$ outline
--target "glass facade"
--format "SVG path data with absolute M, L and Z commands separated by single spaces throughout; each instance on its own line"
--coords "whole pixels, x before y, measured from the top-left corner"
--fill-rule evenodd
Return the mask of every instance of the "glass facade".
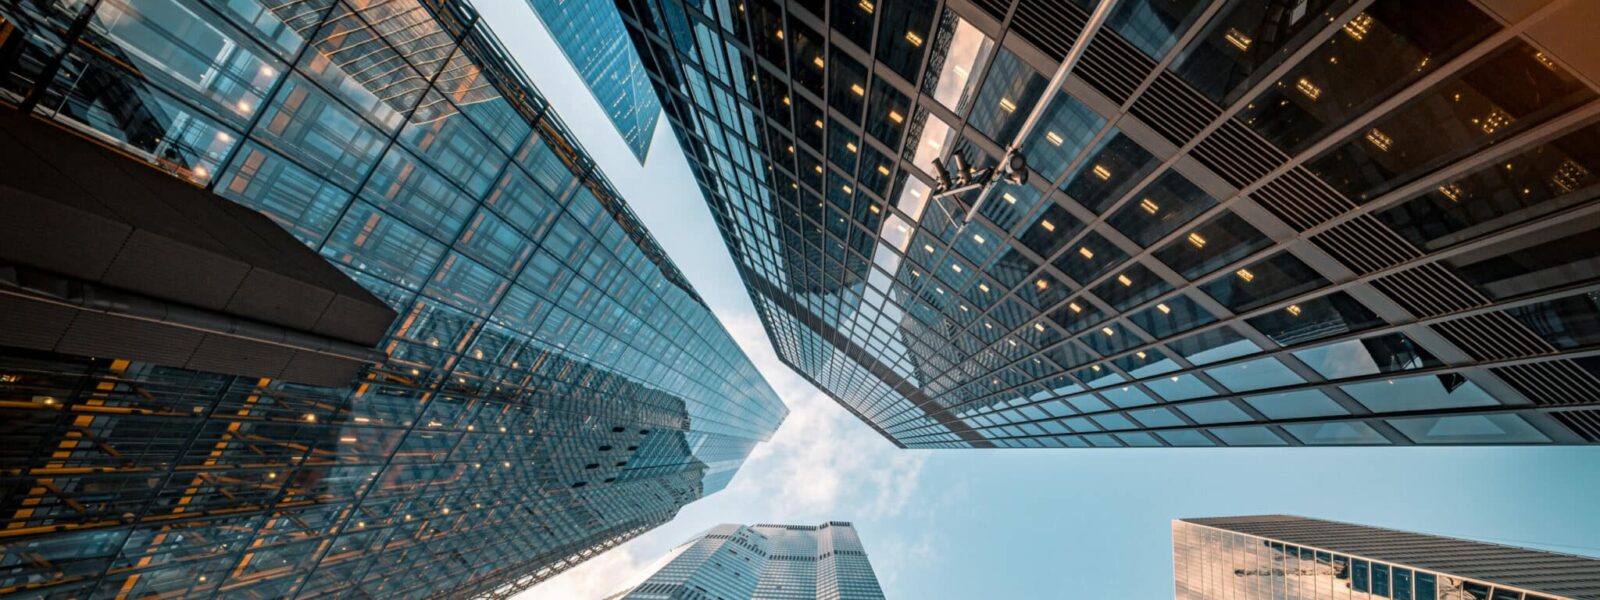
M 1560 7 L 1511 19 L 1465 0 L 1416 5 L 1402 0 L 1297 2 L 1124 0 L 1108 13 L 1060 89 L 1045 89 L 1091 15 L 1094 2 L 900 0 L 858 3 L 619 0 L 621 13 L 780 358 L 894 442 L 909 448 L 1013 447 L 1600 443 L 1600 383 L 1591 295 L 1600 279 L 1600 205 L 1593 203 L 1600 96 L 1553 48 L 1591 48 L 1587 39 L 1545 39 L 1536 26 L 1569 17 Z M 964 219 L 977 193 L 932 199 L 932 161 L 960 151 L 974 167 L 993 165 L 1012 146 L 1025 151 L 1031 172 L 1027 185 L 998 184 L 970 223 Z M 1024 133 L 1020 125 L 1037 109 L 1037 125 Z
M 1172 526 L 1176 600 L 1224 598 L 1243 600 L 1549 600 L 1593 597 L 1600 592 L 1600 560 L 1293 516 L 1274 515 L 1173 520 Z
M 724 600 L 882 600 L 883 594 L 855 528 L 850 523 L 834 521 L 815 526 L 757 524 L 749 525 L 722 524 L 707 530 L 671 551 L 661 566 L 642 583 L 608 597 L 608 600 L 672 600 L 680 598 L 716 598 Z
M 248 597 L 509 595 L 670 519 L 682 505 L 723 488 L 753 446 L 773 433 L 788 411 L 468 5 L 458 1 L 370 0 L 97 0 L 0 5 L 0 110 L 21 110 L 118 150 L 141 175 L 151 167 L 267 215 L 400 314 L 377 346 L 388 358 L 342 389 L 206 373 L 124 360 L 0 349 L 0 482 L 0 593 L 44 597 Z
M 613 4 L 606 0 L 526 0 L 550 33 L 640 163 L 646 160 L 661 110 L 661 106 Z

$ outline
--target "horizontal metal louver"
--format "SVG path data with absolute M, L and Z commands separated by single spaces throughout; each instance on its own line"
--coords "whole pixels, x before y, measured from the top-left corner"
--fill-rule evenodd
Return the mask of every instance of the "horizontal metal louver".
M 1435 317 L 1487 305 L 1489 301 L 1461 280 L 1452 272 L 1437 263 L 1429 263 L 1373 280 L 1373 285 L 1414 315 L 1420 318 Z
M 1501 312 L 1491 312 L 1429 325 L 1433 330 L 1478 361 L 1506 360 L 1546 354 L 1555 351 L 1548 344 L 1531 332 L 1517 320 Z
M 1207 99 L 1169 72 L 1162 71 L 1132 105 L 1130 112 L 1172 142 L 1180 146 L 1188 143 L 1220 115 L 1220 110 Z
M 1264 185 L 1251 194 L 1257 202 L 1296 229 L 1303 232 L 1332 219 L 1356 207 L 1327 186 L 1323 182 L 1300 167 L 1295 167 Z
M 1580 410 L 1578 411 L 1567 411 L 1550 413 L 1553 417 L 1590 443 L 1600 443 L 1600 410 Z
M 1059 62 L 1065 59 L 1077 37 L 1082 31 L 1088 20 L 1088 15 L 1075 5 L 1061 0 L 1021 0 L 1016 9 L 1016 16 L 1011 23 L 1013 30 L 1054 60 Z
M 1287 162 L 1288 158 L 1255 133 L 1230 119 L 1200 142 L 1193 150 L 1192 155 L 1203 164 L 1210 168 L 1236 187 L 1242 188 L 1264 177 L 1273 170 Z
M 1493 373 L 1514 387 L 1537 405 L 1572 405 L 1600 403 L 1600 379 L 1569 360 L 1552 361 L 1508 366 L 1490 369 Z
M 1415 247 L 1369 215 L 1362 215 L 1312 237 L 1312 242 L 1358 274 L 1367 274 L 1398 265 L 1422 255 Z
M 1011 4 L 1010 0 L 970 0 L 973 5 L 987 13 L 999 22 L 1004 20 Z
M 1101 28 L 1088 46 L 1082 59 L 1073 72 L 1119 105 L 1127 101 L 1156 66 L 1156 62 L 1108 28 Z

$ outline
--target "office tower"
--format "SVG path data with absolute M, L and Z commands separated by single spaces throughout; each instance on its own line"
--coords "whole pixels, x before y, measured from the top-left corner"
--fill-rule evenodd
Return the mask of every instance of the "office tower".
M 690 598 L 720 598 L 724 600 L 808 600 L 812 599 L 865 600 L 885 598 L 855 529 L 850 523 L 834 521 L 815 526 L 758 524 L 754 525 L 719 524 L 672 550 L 644 582 L 610 596 L 607 600 L 670 600 Z
M 1175 573 L 1175 597 L 1179 600 L 1226 598 L 1244 600 L 1289 598 L 1353 600 L 1589 600 L 1600 598 L 1600 559 L 1286 515 L 1177 519 L 1172 524 Z
M 36 337 L 11 342 L 13 311 L 0 315 L 0 483 L 0 593 L 50 597 L 507 596 L 670 519 L 682 505 L 722 488 L 755 443 L 770 436 L 787 410 L 465 1 L 352 0 L 101 0 L 81 3 L 0 3 L 0 96 L 9 138 L 33 142 L 23 149 L 7 143 L 0 210 L 39 229 L 0 240 L 0 296 L 80 311 L 66 331 L 35 323 Z M 209 336 L 191 348 L 127 331 L 173 324 Z M 53 173 L 11 168 L 25 154 Z M 283 349 L 338 351 L 300 361 Z M 167 302 L 157 312 L 123 297 Z M 212 332 L 242 344 L 209 344 Z
M 893 442 L 919 448 L 1600 443 L 1600 294 L 1600 205 L 1593 202 L 1600 152 L 1595 38 L 1577 24 L 1600 20 L 1600 4 L 1579 1 L 1407 0 L 1123 0 L 1101 6 L 1088 0 L 760 0 L 711 2 L 617 0 L 671 123 L 780 357 Z M 935 158 L 959 173 L 958 156 L 978 175 L 1008 155 L 1025 157 L 1027 180 L 937 197 Z
M 607 0 L 527 0 L 640 163 L 645 162 L 660 113 L 660 104 L 613 4 Z

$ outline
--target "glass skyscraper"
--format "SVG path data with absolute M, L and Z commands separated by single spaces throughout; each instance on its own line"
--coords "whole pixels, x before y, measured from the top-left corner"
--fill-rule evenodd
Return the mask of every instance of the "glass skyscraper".
M 658 569 L 643 582 L 611 596 L 606 600 L 670 600 L 688 598 L 718 598 L 724 600 L 880 600 L 884 597 L 855 528 L 848 522 L 830 522 L 815 526 L 758 524 L 750 525 L 721 524 L 710 529 L 669 552 Z
M 118 217 L 150 229 L 184 215 L 196 229 L 167 231 L 167 257 L 183 246 L 269 252 L 242 222 L 221 228 L 227 212 L 182 209 L 155 189 L 107 190 L 94 173 L 119 170 L 131 182 L 153 177 L 261 212 L 359 286 L 383 319 L 363 344 L 379 351 L 349 384 L 331 387 L 251 374 L 272 365 L 250 364 L 228 372 L 227 353 L 176 352 L 172 360 L 129 357 L 41 345 L 0 349 L 0 592 L 38 597 L 396 597 L 509 595 L 672 518 L 681 506 L 723 487 L 755 444 L 771 435 L 788 410 L 465 1 L 453 0 L 70 0 L 61 2 L 0 2 L 0 109 L 48 135 L 81 136 L 111 151 L 60 186 L 93 190 Z M 262 284 L 288 297 L 237 285 L 218 298 L 166 294 L 168 302 L 297 316 L 331 294 L 280 276 Z M 224 256 L 213 263 L 167 260 L 138 265 L 160 290 L 211 290 L 208 274 L 246 268 Z M 87 239 L 74 229 L 98 223 L 59 222 L 63 239 Z M 338 283 L 318 275 L 304 280 L 338 291 Z M 64 247 L 59 258 L 101 250 Z M 7 244 L 6 282 L 16 270 Z M 125 336 L 126 330 L 102 327 L 101 336 Z
M 1239 600 L 1589 600 L 1600 599 L 1600 560 L 1556 553 L 1293 516 L 1271 515 L 1174 520 L 1172 525 L 1176 600 L 1234 599 Z
M 615 7 L 607 0 L 527 0 L 640 163 L 646 160 L 660 112 L 660 105 Z
M 780 358 L 892 441 L 918 448 L 1531 444 L 1600 443 L 1600 177 L 1600 101 L 1595 38 L 1571 24 L 1600 20 L 1597 3 L 1368 0 L 1120 0 L 1097 14 L 1091 0 L 617 0 L 670 120 Z M 933 160 L 961 154 L 975 167 L 992 166 L 1014 146 L 1028 158 L 1026 184 L 999 183 L 969 222 L 976 191 L 933 199 Z

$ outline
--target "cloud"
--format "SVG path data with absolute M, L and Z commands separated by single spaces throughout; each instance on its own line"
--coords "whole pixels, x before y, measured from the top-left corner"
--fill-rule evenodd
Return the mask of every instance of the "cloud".
M 652 558 L 639 556 L 632 546 L 639 540 L 635 539 L 608 551 L 515 596 L 516 600 L 566 600 L 603 598 L 620 591 L 634 581 L 637 574 L 643 573 L 653 560 Z

